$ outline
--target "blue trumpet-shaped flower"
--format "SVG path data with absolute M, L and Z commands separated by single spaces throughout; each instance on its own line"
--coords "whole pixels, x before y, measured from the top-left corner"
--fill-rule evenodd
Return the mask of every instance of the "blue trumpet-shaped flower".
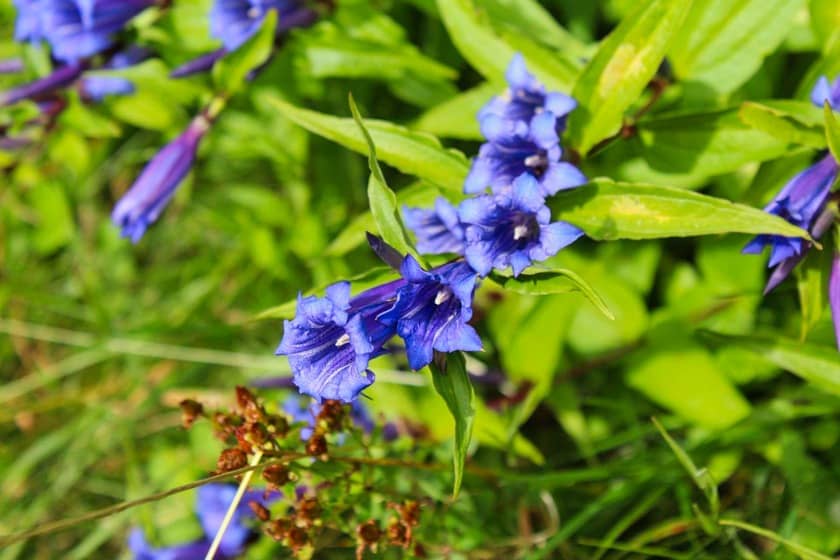
M 544 196 L 550 196 L 561 190 L 576 187 L 586 182 L 585 176 L 574 166 L 569 163 L 560 161 L 562 153 L 556 128 L 557 118 L 553 113 L 545 111 L 535 115 L 529 122 L 508 120 L 494 114 L 487 115 L 481 121 L 481 130 L 488 142 L 482 145 L 464 184 L 464 192 L 471 194 L 483 193 L 489 186 L 495 192 L 511 185 L 514 179 L 524 173 L 529 173 L 536 178 Z
M 478 115 L 480 121 L 489 115 L 495 115 L 509 120 L 530 122 L 535 115 L 543 111 L 550 111 L 558 120 L 557 125 L 560 130 L 565 126 L 565 116 L 576 107 L 577 103 L 573 98 L 558 92 L 547 92 L 544 86 L 531 74 L 527 70 L 524 59 L 521 54 L 517 53 L 510 62 L 506 72 L 506 78 L 509 88 L 503 95 L 495 97 L 482 108 Z
M 809 231 L 817 216 L 825 206 L 832 185 L 837 178 L 838 166 L 832 155 L 828 154 L 818 162 L 795 176 L 765 208 L 766 212 L 780 216 L 791 223 Z M 801 255 L 807 247 L 807 242 L 800 238 L 761 234 L 754 238 L 744 249 L 744 253 L 760 253 L 767 245 L 771 246 L 770 267 L 774 267 L 786 260 Z
M 278 33 L 285 31 L 294 27 L 309 25 L 315 21 L 317 15 L 312 9 L 305 7 L 300 0 L 216 0 L 210 14 L 211 34 L 223 42 L 225 49 L 231 51 L 237 48 L 259 30 L 266 14 L 271 10 L 278 10 Z
M 209 128 L 210 123 L 206 117 L 201 115 L 194 119 L 184 132 L 166 146 L 149 162 L 133 185 L 116 205 L 112 213 L 112 220 L 121 230 L 123 236 L 129 238 L 134 242 L 139 241 L 149 225 L 157 219 L 175 192 L 178 185 L 191 169 L 199 143 Z
M 404 224 L 413 231 L 417 239 L 417 250 L 424 254 L 438 254 L 449 253 L 462 254 L 464 249 L 463 241 L 464 237 L 463 227 L 459 220 L 456 208 L 443 197 L 438 197 L 435 201 L 433 209 L 413 208 L 403 207 Z
M 463 201 L 458 209 L 461 222 L 465 224 L 465 258 L 472 268 L 482 276 L 486 276 L 492 269 L 503 269 L 510 267 L 516 277 L 531 263 L 545 260 L 583 235 L 581 229 L 564 222 L 551 222 L 550 210 L 545 204 L 545 197 L 536 179 L 526 172 L 514 180 L 512 188 L 493 195 L 485 195 Z
M 345 402 L 352 402 L 361 391 L 373 383 L 375 376 L 368 368 L 369 360 L 382 352 L 382 345 L 393 336 L 393 330 L 375 320 L 376 316 L 394 295 L 397 285 L 393 283 L 369 290 L 351 300 L 349 282 L 339 282 L 326 289 L 326 297 L 298 297 L 297 313 L 293 321 L 284 321 L 284 335 L 275 354 L 287 356 L 293 373 L 293 381 L 300 391 L 319 400 L 336 399 Z
M 154 0 L 40 0 L 43 12 L 40 32 L 50 44 L 54 57 L 65 62 L 76 61 L 96 54 L 113 45 L 113 34 L 122 29 L 126 23 L 142 11 L 154 4 Z
M 401 268 L 401 274 L 406 281 L 405 285 L 397 290 L 396 300 L 393 306 L 378 317 L 378 321 L 394 326 L 398 335 L 404 339 L 409 366 L 416 371 L 432 362 L 434 352 L 477 351 L 483 349 L 480 337 L 468 322 L 472 316 L 472 302 L 477 280 L 476 272 L 462 261 L 450 263 L 426 272 L 412 256 L 406 256 Z

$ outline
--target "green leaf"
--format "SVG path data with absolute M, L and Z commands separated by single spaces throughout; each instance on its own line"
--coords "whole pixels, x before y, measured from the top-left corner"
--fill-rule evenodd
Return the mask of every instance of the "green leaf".
M 483 140 L 477 117 L 477 113 L 492 97 L 501 93 L 504 89 L 505 85 L 489 82 L 485 82 L 450 99 L 426 111 L 413 123 L 412 128 L 443 137 L 471 140 Z
M 212 74 L 215 85 L 222 92 L 228 95 L 234 94 L 242 88 L 249 73 L 264 63 L 272 53 L 278 16 L 276 10 L 270 10 L 266 15 L 260 29 L 243 44 L 234 51 L 221 59 L 214 65 Z
M 521 52 L 525 58 L 527 67 L 551 90 L 570 91 L 578 74 L 578 68 L 575 61 L 563 55 L 550 52 L 526 38 L 520 38 L 515 45 L 503 40 L 488 23 L 482 21 L 472 0 L 437 0 L 438 9 L 452 41 L 470 65 L 491 82 L 501 82 L 504 78 L 506 68 L 517 51 Z
M 738 116 L 745 124 L 769 134 L 781 140 L 795 144 L 799 144 L 823 150 L 826 144 L 825 134 L 820 127 L 807 125 L 801 120 L 797 119 L 795 115 L 770 106 L 755 102 L 744 102 L 738 112 Z M 813 107 L 810 103 L 791 101 L 788 103 L 799 103 L 810 111 Z
M 646 239 L 672 237 L 683 237 L 727 233 L 774 234 L 809 239 L 808 233 L 777 216 L 771 215 L 760 210 L 721 199 L 680 189 L 643 184 L 614 182 L 608 179 L 599 178 L 579 188 L 558 193 L 549 202 L 554 217 L 580 227 L 590 237 L 597 240 L 628 239 Z
M 590 54 L 589 49 L 576 37 L 559 25 L 550 12 L 536 0 L 481 0 L 481 8 L 486 10 L 493 25 L 509 32 L 511 37 L 516 36 L 530 36 L 542 44 L 574 57 L 584 57 Z
M 597 142 L 618 132 L 621 127 L 625 111 L 636 101 L 656 72 L 671 42 L 678 32 L 691 4 L 691 0 L 651 0 L 626 17 L 606 38 L 579 78 L 572 95 L 580 105 L 569 117 L 569 131 L 572 143 L 582 153 L 588 152 Z
M 833 111 L 828 101 L 824 101 L 825 132 L 827 144 L 831 153 L 836 160 L 840 161 L 840 126 L 837 122 Z
M 473 388 L 466 370 L 464 357 L 459 351 L 446 355 L 445 371 L 440 369 L 439 365 L 434 360 L 430 365 L 434 387 L 446 404 L 455 421 L 455 441 L 453 458 L 454 466 L 454 477 L 453 496 L 457 497 L 461 486 L 468 447 L 470 442 L 475 414 L 474 400 L 475 396 Z
M 696 485 L 706 496 L 712 517 L 716 520 L 719 512 L 719 499 L 717 485 L 707 468 L 698 468 L 688 454 L 670 435 L 657 419 L 654 416 L 651 420 L 680 463 Z
M 323 253 L 330 256 L 341 256 L 358 247 L 366 242 L 366 232 L 373 230 L 376 226 L 373 216 L 369 210 L 357 216 L 337 235 Z M 438 189 L 424 182 L 418 182 L 396 192 L 397 202 L 401 206 L 431 207 L 440 193 Z
M 602 313 L 609 319 L 614 320 L 614 316 L 604 301 L 592 287 L 582 278 L 571 270 L 562 268 L 555 268 L 550 270 L 521 275 L 517 277 L 505 276 L 495 273 L 491 273 L 489 278 L 503 288 L 518 293 L 528 295 L 544 295 L 579 291 Z
M 405 173 L 414 175 L 447 189 L 460 193 L 469 168 L 466 157 L 459 151 L 443 148 L 435 137 L 421 132 L 415 132 L 386 121 L 374 120 L 366 120 L 366 126 L 374 143 L 378 146 L 378 158 Z M 341 118 L 296 107 L 274 96 L 267 99 L 285 116 L 303 128 L 357 152 L 368 155 L 368 147 L 364 134 L 360 131 L 353 119 Z
M 654 170 L 666 173 L 682 173 L 699 174 L 705 177 L 736 171 L 746 164 L 778 158 L 788 152 L 789 142 L 747 125 L 739 118 L 736 110 L 718 110 L 658 116 L 637 123 L 637 151 Z
M 786 370 L 802 378 L 823 390 L 829 393 L 840 396 L 840 355 L 834 347 L 822 346 L 776 336 L 727 336 L 709 333 L 708 336 L 749 350 L 761 355 L 765 359 Z
M 797 11 L 802 7 L 802 0 L 729 0 L 722 2 L 715 0 L 695 0 L 680 34 L 680 40 L 675 42 L 668 55 L 676 75 L 683 81 L 698 82 L 720 94 L 730 93 L 745 83 L 760 67 L 765 57 L 775 51 L 788 34 Z
M 410 241 L 400 215 L 396 195 L 388 186 L 383 175 L 376 158 L 376 147 L 364 123 L 353 98 L 351 93 L 348 98 L 353 118 L 364 136 L 369 149 L 368 162 L 371 173 L 368 183 L 367 191 L 371 212 L 378 230 L 384 241 L 403 255 L 412 254 L 419 262 L 423 262 Z
M 633 355 L 626 371 L 626 382 L 655 402 L 694 423 L 710 429 L 723 430 L 744 418 L 750 413 L 750 405 L 721 371 L 708 351 L 683 332 L 678 325 L 667 323 L 659 326 L 649 337 L 654 343 Z

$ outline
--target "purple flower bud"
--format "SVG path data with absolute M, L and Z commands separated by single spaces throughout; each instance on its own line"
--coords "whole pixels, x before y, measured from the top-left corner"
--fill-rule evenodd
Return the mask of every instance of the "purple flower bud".
M 209 128 L 210 123 L 206 117 L 200 115 L 194 119 L 183 133 L 163 148 L 146 166 L 136 181 L 116 205 L 112 213 L 112 221 L 121 228 L 122 236 L 129 238 L 135 243 L 140 240 L 149 225 L 157 219 L 175 192 L 178 185 L 191 169 L 199 143 Z
M 23 61 L 19 58 L 12 58 L 10 59 L 0 60 L 0 74 L 13 74 L 21 72 L 24 68 Z
M 170 72 L 170 77 L 175 78 L 180 78 L 209 70 L 215 63 L 229 52 L 226 48 L 221 48 L 214 51 L 191 60 L 183 64 Z
M 31 82 L 0 93 L 0 106 L 9 105 L 25 99 L 36 99 L 57 89 L 63 88 L 72 83 L 77 79 L 84 69 L 84 65 L 80 63 L 75 63 L 60 67 L 55 70 L 49 75 Z
M 832 155 L 828 154 L 818 162 L 800 173 L 791 180 L 765 209 L 766 212 L 780 216 L 789 222 L 806 230 L 811 230 L 817 216 L 825 206 L 832 185 L 837 177 L 838 166 Z M 768 267 L 774 267 L 786 260 L 802 254 L 807 247 L 807 242 L 800 238 L 761 234 L 757 236 L 743 249 L 744 253 L 760 253 L 766 245 L 771 245 L 771 255 Z
M 134 84 L 129 80 L 118 76 L 100 75 L 83 76 L 80 83 L 81 93 L 84 98 L 98 102 L 109 96 L 129 95 L 135 92 Z
M 835 252 L 830 275 L 829 288 L 829 299 L 838 349 L 840 349 L 840 252 Z

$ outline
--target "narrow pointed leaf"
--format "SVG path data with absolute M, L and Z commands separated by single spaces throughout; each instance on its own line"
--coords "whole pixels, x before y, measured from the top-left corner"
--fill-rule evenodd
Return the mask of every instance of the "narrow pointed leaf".
M 824 104 L 825 130 L 827 144 L 829 149 L 836 160 L 840 161 L 840 125 L 838 125 L 836 118 L 832 109 L 827 100 Z
M 417 176 L 442 187 L 460 193 L 469 168 L 468 160 L 461 152 L 444 148 L 434 136 L 419 132 L 415 132 L 389 122 L 369 119 L 364 122 L 372 140 L 379 147 L 377 155 L 383 161 L 405 173 Z M 285 116 L 297 124 L 313 133 L 333 141 L 347 148 L 366 155 L 370 152 L 365 136 L 352 119 L 338 117 L 296 107 L 277 97 L 271 97 L 270 102 Z
M 603 299 L 586 281 L 573 271 L 562 268 L 555 268 L 550 270 L 521 275 L 517 277 L 505 276 L 492 272 L 489 278 L 503 288 L 518 293 L 528 295 L 543 295 L 563 293 L 577 291 L 581 293 L 600 311 L 609 319 L 614 321 L 615 317 Z
M 581 75 L 573 91 L 573 96 L 580 105 L 570 116 L 569 129 L 573 144 L 581 153 L 586 153 L 599 141 L 620 131 L 625 112 L 639 97 L 659 67 L 672 41 L 677 35 L 691 4 L 691 0 L 650 0 L 626 17 L 606 38 Z
M 643 184 L 615 182 L 600 177 L 585 186 L 557 194 L 549 202 L 554 218 L 574 224 L 584 230 L 589 237 L 599 240 L 624 239 L 648 239 L 670 237 L 686 237 L 726 233 L 775 234 L 808 239 L 808 233 L 781 218 L 758 209 L 717 198 L 680 189 Z
M 475 411 L 474 401 L 475 397 L 473 388 L 466 370 L 464 357 L 459 351 L 446 355 L 445 372 L 434 360 L 430 365 L 434 387 L 446 404 L 455 421 L 455 441 L 453 458 L 454 466 L 454 477 L 453 496 L 457 496 L 461 487 L 467 452 L 472 434 Z
M 376 147 L 363 121 L 351 94 L 348 99 L 353 117 L 364 137 L 368 146 L 368 160 L 371 173 L 368 183 L 367 191 L 371 212 L 378 229 L 385 243 L 402 255 L 411 254 L 421 262 L 422 261 L 410 241 L 401 218 L 395 193 L 388 187 L 376 157 Z

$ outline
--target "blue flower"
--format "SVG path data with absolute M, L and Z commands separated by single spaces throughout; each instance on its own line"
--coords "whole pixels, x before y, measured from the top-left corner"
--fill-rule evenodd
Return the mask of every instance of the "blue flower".
M 513 181 L 512 188 L 493 195 L 485 195 L 463 201 L 459 208 L 460 221 L 466 225 L 465 257 L 470 266 L 482 276 L 486 275 L 494 268 L 500 270 L 511 266 L 514 276 L 518 275 L 533 262 L 545 260 L 583 235 L 581 229 L 564 222 L 550 222 L 550 210 L 545 204 L 545 198 L 535 178 L 525 172 Z
M 231 51 L 236 49 L 258 31 L 261 26 L 265 16 L 270 10 L 278 10 L 278 33 L 294 28 L 309 25 L 316 20 L 317 14 L 312 10 L 303 6 L 301 0 L 216 0 L 210 14 L 210 22 L 211 34 L 223 42 L 225 49 Z
M 131 532 L 128 539 L 128 548 L 132 552 L 134 560 L 203 560 L 210 548 L 212 541 L 207 538 L 188 543 L 164 547 L 155 547 L 148 543 L 141 528 L 134 528 Z
M 383 352 L 382 345 L 393 336 L 393 330 L 376 321 L 375 317 L 393 296 L 396 284 L 392 283 L 369 290 L 351 300 L 349 282 L 339 282 L 326 289 L 326 298 L 298 296 L 297 315 L 292 321 L 284 321 L 284 335 L 275 354 L 287 356 L 293 373 L 293 381 L 300 391 L 319 400 L 334 399 L 344 402 L 352 402 L 361 391 L 373 383 L 375 375 L 368 368 L 369 360 Z
M 229 484 L 213 483 L 199 487 L 197 495 L 196 512 L 204 534 L 202 538 L 193 542 L 166 547 L 153 547 L 146 540 L 142 530 L 136 528 L 129 534 L 128 545 L 136 560 L 200 560 L 205 557 L 218 530 L 237 491 L 237 487 Z M 248 502 L 255 501 L 265 504 L 280 497 L 280 493 L 274 492 L 265 500 L 263 490 L 255 490 L 246 492 L 236 509 L 221 541 L 217 557 L 223 559 L 231 559 L 240 555 L 245 549 L 249 540 L 256 534 L 245 523 L 254 516 Z
M 42 34 L 41 25 L 44 0 L 13 0 L 16 11 L 15 32 L 14 37 L 16 41 L 36 43 L 42 39 Z
M 522 54 L 516 53 L 510 63 L 506 71 L 506 78 L 509 88 L 504 95 L 495 97 L 479 112 L 478 117 L 480 121 L 489 115 L 495 115 L 508 120 L 529 122 L 538 113 L 545 111 L 553 113 L 558 120 L 557 125 L 560 130 L 565 128 L 565 116 L 576 107 L 577 103 L 573 98 L 558 92 L 547 93 L 544 86 L 531 74 L 527 70 Z
M 178 185 L 191 169 L 199 143 L 211 124 L 205 116 L 201 115 L 192 121 L 185 131 L 162 149 L 158 153 L 146 166 L 132 186 L 116 205 L 112 213 L 112 221 L 121 229 L 123 237 L 129 238 L 135 243 L 140 240 L 149 225 L 156 220 L 174 194 Z
M 812 90 L 810 96 L 812 103 L 821 108 L 827 100 L 834 111 L 840 111 L 840 75 L 834 79 L 834 83 L 829 83 L 829 80 L 824 76 L 820 77 Z
M 562 153 L 556 128 L 557 118 L 552 112 L 544 111 L 534 116 L 529 122 L 507 120 L 495 114 L 486 115 L 481 121 L 481 130 L 488 142 L 482 145 L 464 184 L 464 192 L 471 194 L 483 193 L 489 186 L 495 192 L 510 186 L 514 179 L 524 173 L 529 173 L 536 178 L 544 196 L 551 196 L 560 190 L 578 187 L 586 182 L 585 176 L 574 166 L 569 163 L 560 161 Z
M 51 45 L 53 57 L 66 62 L 76 61 L 98 53 L 113 45 L 112 35 L 123 28 L 126 23 L 142 11 L 154 4 L 154 0 L 42 0 L 43 17 L 40 32 Z
M 766 212 L 780 216 L 789 222 L 809 231 L 817 216 L 823 209 L 830 193 L 831 186 L 837 178 L 838 166 L 832 155 L 828 154 L 818 162 L 795 176 L 765 208 Z M 761 234 L 757 236 L 743 249 L 743 253 L 760 253 L 766 245 L 771 245 L 771 254 L 768 266 L 773 268 L 786 260 L 801 255 L 807 247 L 807 242 L 800 238 Z
M 379 321 L 395 327 L 398 335 L 404 339 L 409 364 L 412 369 L 418 370 L 431 363 L 435 349 L 441 352 L 466 351 L 477 351 L 482 349 L 482 343 L 476 331 L 467 322 L 472 318 L 472 302 L 477 279 L 476 273 L 463 260 L 449 263 L 428 272 L 422 269 L 417 261 L 411 256 L 407 256 L 402 264 L 401 274 L 408 282 L 399 289 L 393 306 L 378 317 Z
M 463 227 L 458 218 L 457 209 L 443 197 L 438 197 L 435 201 L 433 209 L 413 208 L 403 207 L 404 224 L 413 231 L 417 239 L 417 250 L 424 254 L 439 254 L 448 253 L 463 254 L 464 247 L 463 243 L 464 235 Z
M 134 84 L 129 80 L 123 77 L 105 74 L 86 75 L 80 81 L 82 95 L 91 100 L 98 102 L 107 96 L 126 95 L 134 93 L 135 89 Z M 114 70 L 127 68 L 140 63 L 149 58 L 153 54 L 147 49 L 134 46 L 117 53 L 102 67 L 106 70 Z

